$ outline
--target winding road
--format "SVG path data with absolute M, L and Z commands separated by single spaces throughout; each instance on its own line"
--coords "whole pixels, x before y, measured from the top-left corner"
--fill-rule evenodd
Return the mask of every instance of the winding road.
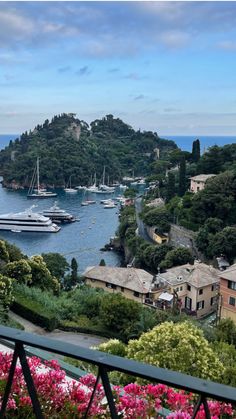
M 154 244 L 153 240 L 149 237 L 146 231 L 146 228 L 142 220 L 140 219 L 139 214 L 142 210 L 142 197 L 139 197 L 135 199 L 136 220 L 137 221 L 138 229 L 138 235 L 151 244 Z

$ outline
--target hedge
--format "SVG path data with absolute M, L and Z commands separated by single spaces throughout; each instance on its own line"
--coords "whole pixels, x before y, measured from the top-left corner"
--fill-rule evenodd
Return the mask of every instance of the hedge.
M 86 326 L 81 324 L 81 325 L 77 322 L 74 321 L 62 320 L 59 325 L 59 329 L 61 330 L 80 333 L 90 334 L 99 336 L 107 338 L 114 338 L 121 339 L 121 338 L 118 334 L 113 332 L 98 325 L 88 325 Z
M 46 310 L 44 306 L 43 308 L 38 302 L 26 300 L 23 296 L 19 294 L 15 294 L 15 300 L 11 308 L 14 312 L 33 323 L 42 327 L 49 331 L 52 331 L 59 326 L 59 321 L 55 314 Z

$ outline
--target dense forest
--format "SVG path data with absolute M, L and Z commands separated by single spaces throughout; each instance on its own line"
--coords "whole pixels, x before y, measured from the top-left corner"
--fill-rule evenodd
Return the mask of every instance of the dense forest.
M 40 159 L 40 180 L 42 184 L 56 187 L 65 186 L 71 176 L 72 187 L 80 184 L 87 185 L 91 181 L 91 177 L 96 173 L 98 181 L 101 178 L 104 166 L 106 166 L 106 173 L 111 182 L 119 180 L 125 175 L 133 175 L 138 176 L 150 174 L 152 164 L 158 156 L 154 149 L 159 149 L 160 157 L 165 159 L 169 152 L 177 149 L 176 144 L 172 141 L 159 138 L 157 134 L 150 131 L 136 131 L 131 127 L 118 118 L 108 115 L 100 120 L 95 120 L 89 125 L 85 122 L 76 118 L 76 114 L 61 114 L 52 118 L 51 123 L 48 119 L 41 125 L 37 125 L 33 131 L 26 132 L 14 141 L 10 142 L 8 147 L 0 152 L 0 160 L 1 174 L 4 180 L 3 184 L 8 187 L 13 184 L 28 187 L 31 180 L 37 157 Z

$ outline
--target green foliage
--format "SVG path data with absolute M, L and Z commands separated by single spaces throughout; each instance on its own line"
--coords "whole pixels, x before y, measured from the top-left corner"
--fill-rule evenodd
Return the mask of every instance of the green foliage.
M 6 249 L 8 253 L 9 257 L 9 262 L 18 261 L 23 259 L 27 259 L 27 256 L 24 255 L 18 247 L 13 244 L 9 243 L 10 242 L 5 241 Z
M 135 323 L 139 321 L 140 313 L 140 304 L 134 301 L 127 299 L 120 294 L 110 294 L 105 296 L 107 297 L 102 299 L 99 314 L 101 320 L 104 325 L 108 328 L 110 328 L 114 331 L 121 334 L 127 339 L 131 335 L 132 335 Z
M 175 174 L 172 172 L 168 172 L 168 180 L 166 194 L 166 199 L 168 203 L 175 195 Z
M 134 198 L 136 197 L 136 193 L 135 189 L 134 189 L 130 187 L 131 188 L 126 189 L 124 192 L 124 197 L 129 198 Z
M 185 194 L 186 190 L 186 161 L 184 156 L 180 161 L 179 174 L 179 196 L 183 196 Z
M 103 259 L 101 259 L 99 265 L 100 266 L 106 266 L 105 260 Z
M 160 268 L 164 269 L 168 269 L 174 266 L 176 266 L 183 265 L 188 263 L 192 264 L 194 263 L 194 259 L 189 249 L 181 247 L 179 247 L 170 251 L 166 254 L 165 258 L 160 264 Z
M 170 216 L 166 208 L 164 207 L 159 207 L 157 208 L 145 210 L 145 212 L 141 214 L 140 215 L 146 225 L 150 226 L 155 226 L 157 230 L 160 234 L 168 232 L 170 229 Z
M 23 260 L 16 261 L 8 263 L 3 269 L 3 271 L 6 275 L 20 283 L 30 284 L 32 281 L 31 269 L 30 265 L 27 260 L 23 259 Z
M 9 262 L 9 254 L 7 250 L 6 242 L 4 240 L 0 240 L 0 263 L 2 264 L 4 261 L 5 263 Z
M 197 140 L 193 141 L 192 146 L 192 158 L 193 162 L 198 162 L 200 158 L 200 142 L 198 138 Z
M 127 351 L 127 346 L 122 342 L 117 339 L 110 339 L 109 341 L 101 344 L 95 349 L 97 349 L 102 352 L 104 352 L 109 354 L 118 356 L 122 357 L 126 357 Z
M 69 265 L 65 257 L 58 253 L 42 253 L 42 257 L 48 269 L 53 276 L 62 281 L 66 273 L 69 269 Z
M 10 306 L 14 300 L 13 291 L 13 283 L 12 279 L 4 275 L 0 274 L 0 311 L 1 315 L 6 316 L 7 316 L 8 311 Z
M 52 276 L 45 263 L 42 256 L 32 256 L 28 261 L 29 264 L 31 269 L 32 281 L 32 285 L 40 288 L 43 290 L 50 290 L 50 289 L 54 291 L 54 293 L 58 293 L 60 288 L 59 282 L 56 278 Z
M 216 328 L 216 337 L 218 341 L 226 342 L 226 343 L 235 345 L 236 347 L 236 326 L 232 319 L 227 318 L 225 319 L 221 319 L 219 323 Z
M 165 155 L 176 148 L 175 142 L 158 138 L 157 133 L 136 131 L 120 119 L 109 115 L 91 122 L 91 130 L 86 122 L 80 120 L 73 114 L 63 114 L 53 117 L 51 121 L 46 120 L 44 124 L 38 126 L 32 131 L 21 135 L 20 139 L 13 141 L 11 145 L 0 152 L 0 163 L 5 185 L 9 185 L 14 179 L 18 184 L 28 187 L 33 174 L 36 158 L 40 157 L 40 181 L 46 185 L 64 186 L 72 174 L 72 186 L 80 184 L 88 184 L 91 174 L 96 172 L 98 179 L 102 177 L 104 164 L 111 180 L 117 180 L 131 171 L 143 176 L 149 173 L 149 166 L 154 160 L 154 148 L 158 147 L 161 154 Z M 14 162 L 10 157 L 14 151 Z
M 143 334 L 138 340 L 131 340 L 128 344 L 127 356 L 138 361 L 185 373 L 205 379 L 218 380 L 224 369 L 223 365 L 212 349 L 207 341 L 203 336 L 202 331 L 189 322 L 185 321 L 184 322 L 175 324 L 172 322 L 165 322 L 148 332 Z
M 212 257 L 212 249 L 210 246 L 210 242 L 214 242 L 214 238 L 215 234 L 221 231 L 223 227 L 223 221 L 219 219 L 215 218 L 208 218 L 204 224 L 199 230 L 198 234 L 196 238 L 196 244 L 199 250 L 204 253 L 207 257 Z
M 232 263 L 236 255 L 236 227 L 225 227 L 223 230 L 210 237 L 209 244 L 209 250 L 213 256 L 219 256 L 220 254 L 224 254 L 228 259 Z
M 222 375 L 219 381 L 224 384 L 229 385 L 233 387 L 236 387 L 236 350 L 235 346 L 224 342 L 215 342 L 212 346 L 213 349 L 220 361 L 224 366 L 224 370 Z
M 161 262 L 165 257 L 167 253 L 171 250 L 171 246 L 165 244 L 159 245 L 152 245 L 147 243 L 145 246 L 141 244 L 140 248 L 137 250 L 137 255 L 136 255 L 141 265 L 154 272 L 157 272 L 157 269 Z

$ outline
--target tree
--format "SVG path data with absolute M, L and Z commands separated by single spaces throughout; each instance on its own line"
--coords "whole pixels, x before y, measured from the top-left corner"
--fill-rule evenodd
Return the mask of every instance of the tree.
M 223 221 L 217 218 L 208 218 L 204 224 L 199 230 L 198 234 L 196 238 L 196 244 L 199 250 L 204 253 L 206 257 L 211 257 L 212 255 L 212 250 L 210 246 L 209 247 L 209 242 L 213 240 L 216 233 L 222 230 L 223 226 Z
M 168 180 L 167 184 L 166 199 L 168 203 L 175 195 L 175 176 L 173 172 L 168 172 Z
M 58 293 L 60 288 L 59 282 L 56 278 L 52 276 L 46 265 L 46 264 L 43 259 L 42 256 L 32 256 L 28 261 L 29 264 L 31 268 L 32 280 L 32 285 L 40 288 L 43 290 L 50 290 L 50 289 L 54 291 L 54 293 Z
M 224 366 L 211 348 L 208 342 L 203 336 L 203 332 L 187 320 L 181 323 L 165 322 L 155 327 L 150 331 L 141 335 L 138 340 L 130 340 L 128 344 L 127 357 L 138 361 L 177 371 L 205 379 L 218 380 L 224 370 Z
M 160 263 L 160 267 L 163 269 L 167 269 L 173 267 L 173 266 L 177 266 L 189 263 L 192 264 L 194 263 L 194 259 L 189 249 L 180 247 L 172 250 L 167 253 L 164 260 Z
M 99 265 L 100 266 L 106 266 L 105 260 L 103 259 L 101 259 Z
M 236 255 L 236 227 L 226 227 L 221 231 L 210 237 L 209 244 L 209 253 L 210 251 L 213 256 L 219 256 L 220 254 L 224 254 L 228 259 L 231 263 Z
M 129 198 L 134 198 L 136 197 L 136 193 L 135 189 L 131 188 L 127 188 L 129 189 L 126 189 L 124 193 L 124 197 Z
M 216 328 L 216 337 L 218 341 L 227 342 L 225 343 L 236 345 L 236 326 L 232 319 L 228 318 L 224 319 L 221 319 L 219 323 Z
M 121 294 L 116 293 L 106 295 L 106 298 L 103 298 L 101 303 L 100 310 L 100 318 L 105 327 L 106 327 L 121 335 L 125 339 L 129 338 L 132 335 L 135 325 L 139 320 L 140 316 L 141 308 L 139 303 L 128 299 L 122 296 Z
M 182 157 L 180 162 L 179 175 L 179 196 L 183 196 L 185 194 L 186 190 L 186 162 L 184 157 Z
M 0 265 L 4 265 L 5 263 L 9 262 L 9 254 L 7 250 L 6 243 L 4 240 L 0 240 Z
M 25 260 L 24 259 L 22 260 L 16 261 L 8 263 L 4 268 L 3 273 L 4 271 L 4 274 L 11 278 L 16 280 L 19 283 L 30 284 L 32 281 L 31 267 L 29 263 Z
M 7 314 L 10 306 L 14 300 L 13 291 L 13 280 L 10 278 L 4 275 L 0 274 L 0 317 L 2 317 L 4 321 L 5 320 L 7 319 Z
M 71 282 L 72 286 L 75 286 L 77 284 L 78 280 L 78 264 L 75 258 L 72 258 L 71 263 Z
M 160 208 L 156 208 L 149 210 L 143 214 L 141 214 L 142 220 L 143 218 L 144 223 L 150 226 L 155 226 L 160 234 L 167 232 L 170 230 L 170 217 L 168 212 L 165 207 L 158 207 Z
M 198 138 L 197 140 L 193 141 L 192 146 L 192 158 L 193 162 L 198 162 L 200 158 L 200 142 Z
M 58 253 L 43 253 L 42 255 L 43 259 L 46 264 L 47 267 L 51 274 L 60 280 L 63 280 L 65 274 L 69 269 L 69 265 L 65 257 L 62 255 Z

